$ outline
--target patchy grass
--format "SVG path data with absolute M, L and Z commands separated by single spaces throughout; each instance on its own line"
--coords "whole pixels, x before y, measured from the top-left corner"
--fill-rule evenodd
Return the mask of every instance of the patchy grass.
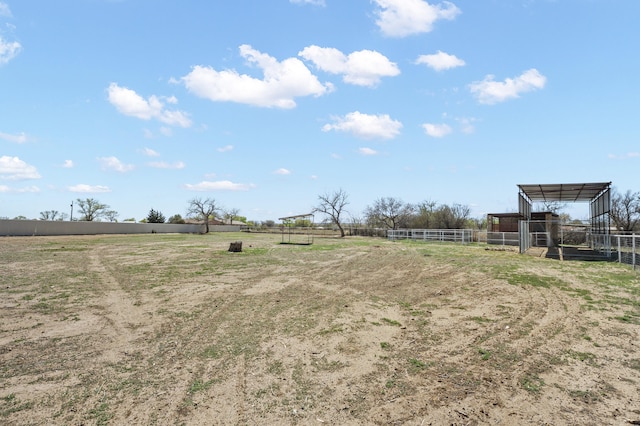
M 403 325 L 401 323 L 395 320 L 384 317 L 382 319 L 381 317 L 381 322 L 387 325 L 388 325 L 400 327 Z
M 213 384 L 214 382 L 213 380 L 205 381 L 199 380 L 195 380 L 190 386 L 188 392 L 190 394 L 194 394 L 198 392 L 205 391 L 210 388 Z
M 191 424 L 196 422 L 230 424 L 411 424 L 456 422 L 478 424 L 501 418 L 524 424 L 528 418 L 551 424 L 610 424 L 612 411 L 640 412 L 635 392 L 640 379 L 640 363 L 634 354 L 636 330 L 640 319 L 640 274 L 615 263 L 561 262 L 484 249 L 481 245 L 436 244 L 366 238 L 317 238 L 313 245 L 280 244 L 280 235 L 239 234 L 116 236 L 6 239 L 0 246 L 0 269 L 2 273 L 0 324 L 0 376 L 5 394 L 0 396 L 0 423 L 16 424 L 104 424 Z M 551 408 L 547 397 L 559 399 L 572 415 L 570 421 Z M 467 407 L 484 407 L 482 413 L 467 408 L 452 412 L 452 401 L 468 401 Z M 230 241 L 243 241 L 242 253 L 227 252 Z
M 587 352 L 582 352 L 570 350 L 567 353 L 567 357 L 582 362 L 584 362 L 591 365 L 597 365 L 596 356 L 595 354 Z
M 528 392 L 536 394 L 540 393 L 542 389 L 545 384 L 544 380 L 540 378 L 537 374 L 527 374 L 521 378 L 520 383 L 523 388 Z
M 409 364 L 409 371 L 414 373 L 424 369 L 428 367 L 428 364 L 415 358 L 411 358 L 408 360 Z
M 12 414 L 22 412 L 20 411 L 31 409 L 33 405 L 31 402 L 23 402 L 12 393 L 4 397 L 0 397 L 0 417 L 7 417 Z
M 481 359 L 485 361 L 490 359 L 491 357 L 491 351 L 487 349 L 480 348 L 479 347 L 478 352 L 481 356 Z
M 89 418 L 95 421 L 96 426 L 108 425 L 114 414 L 111 412 L 107 403 L 102 403 L 89 411 Z

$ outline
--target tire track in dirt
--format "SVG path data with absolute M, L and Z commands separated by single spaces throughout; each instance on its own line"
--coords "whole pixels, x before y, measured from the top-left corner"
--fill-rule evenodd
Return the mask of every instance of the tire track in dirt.
M 566 295 L 560 290 L 553 288 L 528 288 L 532 306 L 525 315 L 518 319 L 516 327 L 520 327 L 521 335 L 509 336 L 512 346 L 524 357 L 523 366 L 514 365 L 514 372 L 511 383 L 514 388 L 520 386 L 519 380 L 524 375 L 532 371 L 546 368 L 550 357 L 557 354 L 548 352 L 553 348 L 563 347 L 562 343 L 558 342 L 563 336 L 577 333 L 576 319 L 580 311 L 580 304 L 576 299 Z
M 466 299 L 459 299 L 460 289 L 456 284 L 444 292 L 446 299 L 441 299 L 440 290 L 434 295 L 437 299 L 429 329 L 443 341 L 429 348 L 425 346 L 415 352 L 408 351 L 406 356 L 422 356 L 433 361 L 433 366 L 425 370 L 421 379 L 407 377 L 408 382 L 418 386 L 418 394 L 424 394 L 420 386 L 427 376 L 437 391 L 426 410 L 420 396 L 404 395 L 393 402 L 406 405 L 406 411 L 413 410 L 436 424 L 486 424 L 491 418 L 493 425 L 507 420 L 511 424 L 531 424 L 532 419 L 542 419 L 536 408 L 528 398 L 532 395 L 522 392 L 524 377 L 532 380 L 549 368 L 549 358 L 563 350 L 563 335 L 576 333 L 579 326 L 575 324 L 580 311 L 580 302 L 559 289 L 516 286 L 494 280 L 477 280 L 469 284 Z M 383 400 L 373 411 L 390 423 L 404 423 L 403 417 L 394 417 L 392 404 L 385 404 Z M 490 351 L 489 357 L 482 361 L 479 347 Z M 504 306 L 527 307 L 505 313 Z M 416 330 L 409 329 L 410 336 L 417 337 Z M 478 400 L 477 394 L 482 394 L 486 398 Z M 452 275 L 449 282 L 456 281 Z
M 131 297 L 122 287 L 118 281 L 108 270 L 100 258 L 100 254 L 96 251 L 89 253 L 89 273 L 95 273 L 98 278 L 96 285 L 105 296 L 95 304 L 105 312 L 100 315 L 108 324 L 99 331 L 105 338 L 102 357 L 104 361 L 115 362 L 121 358 L 121 353 L 133 345 L 134 341 L 141 336 L 142 330 L 137 329 L 145 321 L 140 309 L 134 305 Z
M 246 381 L 246 362 L 244 354 L 239 357 L 236 369 L 236 401 L 237 423 L 240 424 L 246 424 L 246 415 L 245 402 L 247 398 L 246 391 L 247 386 Z

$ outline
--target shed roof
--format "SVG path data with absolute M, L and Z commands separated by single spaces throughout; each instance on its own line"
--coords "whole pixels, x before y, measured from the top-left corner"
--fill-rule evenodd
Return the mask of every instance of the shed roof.
M 305 214 L 302 214 L 290 216 L 282 217 L 277 220 L 291 220 L 305 218 L 313 216 L 313 213 L 309 213 Z
M 518 212 L 509 212 L 505 213 L 492 213 L 486 214 L 489 216 L 500 218 L 522 218 L 522 214 Z M 559 216 L 558 214 L 550 211 L 541 211 L 537 212 L 531 212 L 532 216 L 540 216 L 548 214 L 550 214 L 553 216 Z
M 586 202 L 591 201 L 604 191 L 610 188 L 611 182 L 602 182 L 600 183 L 584 183 L 562 184 L 530 184 L 518 185 L 520 191 L 526 195 L 532 202 L 549 201 L 572 202 L 578 202 L 582 201 Z

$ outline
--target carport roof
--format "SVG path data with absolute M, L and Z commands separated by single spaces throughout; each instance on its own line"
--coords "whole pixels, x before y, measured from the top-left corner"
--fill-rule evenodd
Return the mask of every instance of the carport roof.
M 277 220 L 292 220 L 310 217 L 313 216 L 313 213 L 309 213 L 305 214 L 302 214 L 290 216 L 282 217 Z
M 584 183 L 562 184 L 532 184 L 518 185 L 520 191 L 526 195 L 532 202 L 550 201 L 571 202 L 591 201 L 605 190 L 610 188 L 611 182 L 604 182 L 600 183 Z

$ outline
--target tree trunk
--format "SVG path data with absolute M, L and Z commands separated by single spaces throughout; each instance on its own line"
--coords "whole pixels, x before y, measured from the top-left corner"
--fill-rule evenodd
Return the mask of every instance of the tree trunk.
M 242 252 L 242 243 L 241 241 L 237 241 L 235 242 L 231 242 L 228 251 L 231 252 Z

